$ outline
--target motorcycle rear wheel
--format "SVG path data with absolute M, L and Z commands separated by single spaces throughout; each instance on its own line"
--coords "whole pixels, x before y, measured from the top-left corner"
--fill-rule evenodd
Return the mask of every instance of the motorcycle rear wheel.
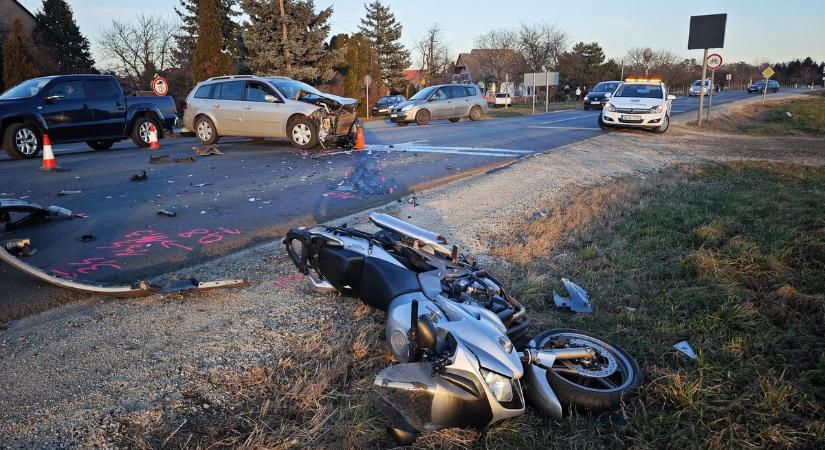
M 618 346 L 605 339 L 589 333 L 570 329 L 556 329 L 542 332 L 531 340 L 528 346 L 540 349 L 562 346 L 572 348 L 588 346 L 596 351 L 596 361 L 590 365 L 581 360 L 558 360 L 546 372 L 547 382 L 555 393 L 562 405 L 579 407 L 595 412 L 601 412 L 617 409 L 625 397 L 633 393 L 642 381 L 642 375 L 639 366 L 629 354 Z

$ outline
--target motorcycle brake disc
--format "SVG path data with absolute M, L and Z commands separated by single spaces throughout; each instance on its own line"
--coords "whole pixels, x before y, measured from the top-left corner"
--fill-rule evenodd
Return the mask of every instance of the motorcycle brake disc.
M 597 361 L 592 365 L 577 364 L 571 361 L 562 361 L 567 367 L 582 375 L 592 378 L 604 378 L 613 374 L 616 370 L 618 366 L 617 361 L 611 353 L 603 347 L 590 341 L 571 338 L 569 342 L 571 347 L 591 347 L 596 353 L 596 357 Z

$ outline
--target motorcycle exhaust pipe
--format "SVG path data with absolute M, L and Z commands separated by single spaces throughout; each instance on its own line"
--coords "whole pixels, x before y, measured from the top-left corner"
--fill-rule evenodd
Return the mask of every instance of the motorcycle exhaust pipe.
M 401 235 L 418 241 L 422 244 L 428 245 L 438 252 L 449 256 L 452 254 L 452 250 L 446 246 L 447 242 L 445 237 L 436 233 L 426 230 L 383 213 L 372 213 L 369 218 L 374 224 L 380 228 L 397 233 Z

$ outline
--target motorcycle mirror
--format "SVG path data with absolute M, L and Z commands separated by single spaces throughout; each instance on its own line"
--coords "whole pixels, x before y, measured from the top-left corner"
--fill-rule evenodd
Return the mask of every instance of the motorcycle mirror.
M 428 315 L 422 315 L 418 317 L 416 333 L 416 344 L 419 349 L 424 349 L 434 351 L 436 347 L 437 339 L 437 332 L 435 326 Z

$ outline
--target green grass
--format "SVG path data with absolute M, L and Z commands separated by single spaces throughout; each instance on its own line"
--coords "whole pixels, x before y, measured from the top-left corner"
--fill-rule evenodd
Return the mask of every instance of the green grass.
M 506 109 L 502 106 L 496 106 L 492 104 L 488 104 L 488 112 L 487 116 L 493 119 L 515 117 L 529 115 L 533 114 L 532 101 L 525 104 L 519 103 L 513 105 L 509 105 Z M 556 111 L 582 108 L 582 102 L 566 102 L 556 103 L 554 102 L 549 104 L 549 111 Z M 535 113 L 544 113 L 545 109 L 544 102 L 537 99 Z
M 757 119 L 756 123 L 750 124 L 740 127 L 744 131 L 751 134 L 772 135 L 794 135 L 825 136 L 825 95 L 818 95 L 806 100 L 783 103 L 771 106 Z
M 586 191 L 574 196 L 574 202 L 588 202 L 612 189 L 625 193 L 609 220 L 599 221 L 599 226 L 571 226 L 589 231 L 584 235 L 573 235 L 554 251 L 573 255 L 560 261 L 541 256 L 524 265 L 531 294 L 525 301 L 536 330 L 563 326 L 592 331 L 616 341 L 636 357 L 646 377 L 638 395 L 625 405 L 626 426 L 618 428 L 603 425 L 604 418 L 577 416 L 553 423 L 532 413 L 518 421 L 490 429 L 479 446 L 518 448 L 539 446 L 553 448 L 813 448 L 825 441 L 825 242 L 825 168 L 747 163 L 708 166 L 692 172 L 669 173 L 656 180 L 618 182 L 595 195 Z M 593 315 L 571 315 L 552 308 L 549 293 L 560 289 L 562 275 L 587 288 L 596 307 Z M 694 362 L 670 349 L 672 344 L 686 338 L 700 357 Z M 521 231 L 521 240 L 541 237 L 534 222 Z M 546 280 L 543 297 L 535 295 L 538 280 Z

